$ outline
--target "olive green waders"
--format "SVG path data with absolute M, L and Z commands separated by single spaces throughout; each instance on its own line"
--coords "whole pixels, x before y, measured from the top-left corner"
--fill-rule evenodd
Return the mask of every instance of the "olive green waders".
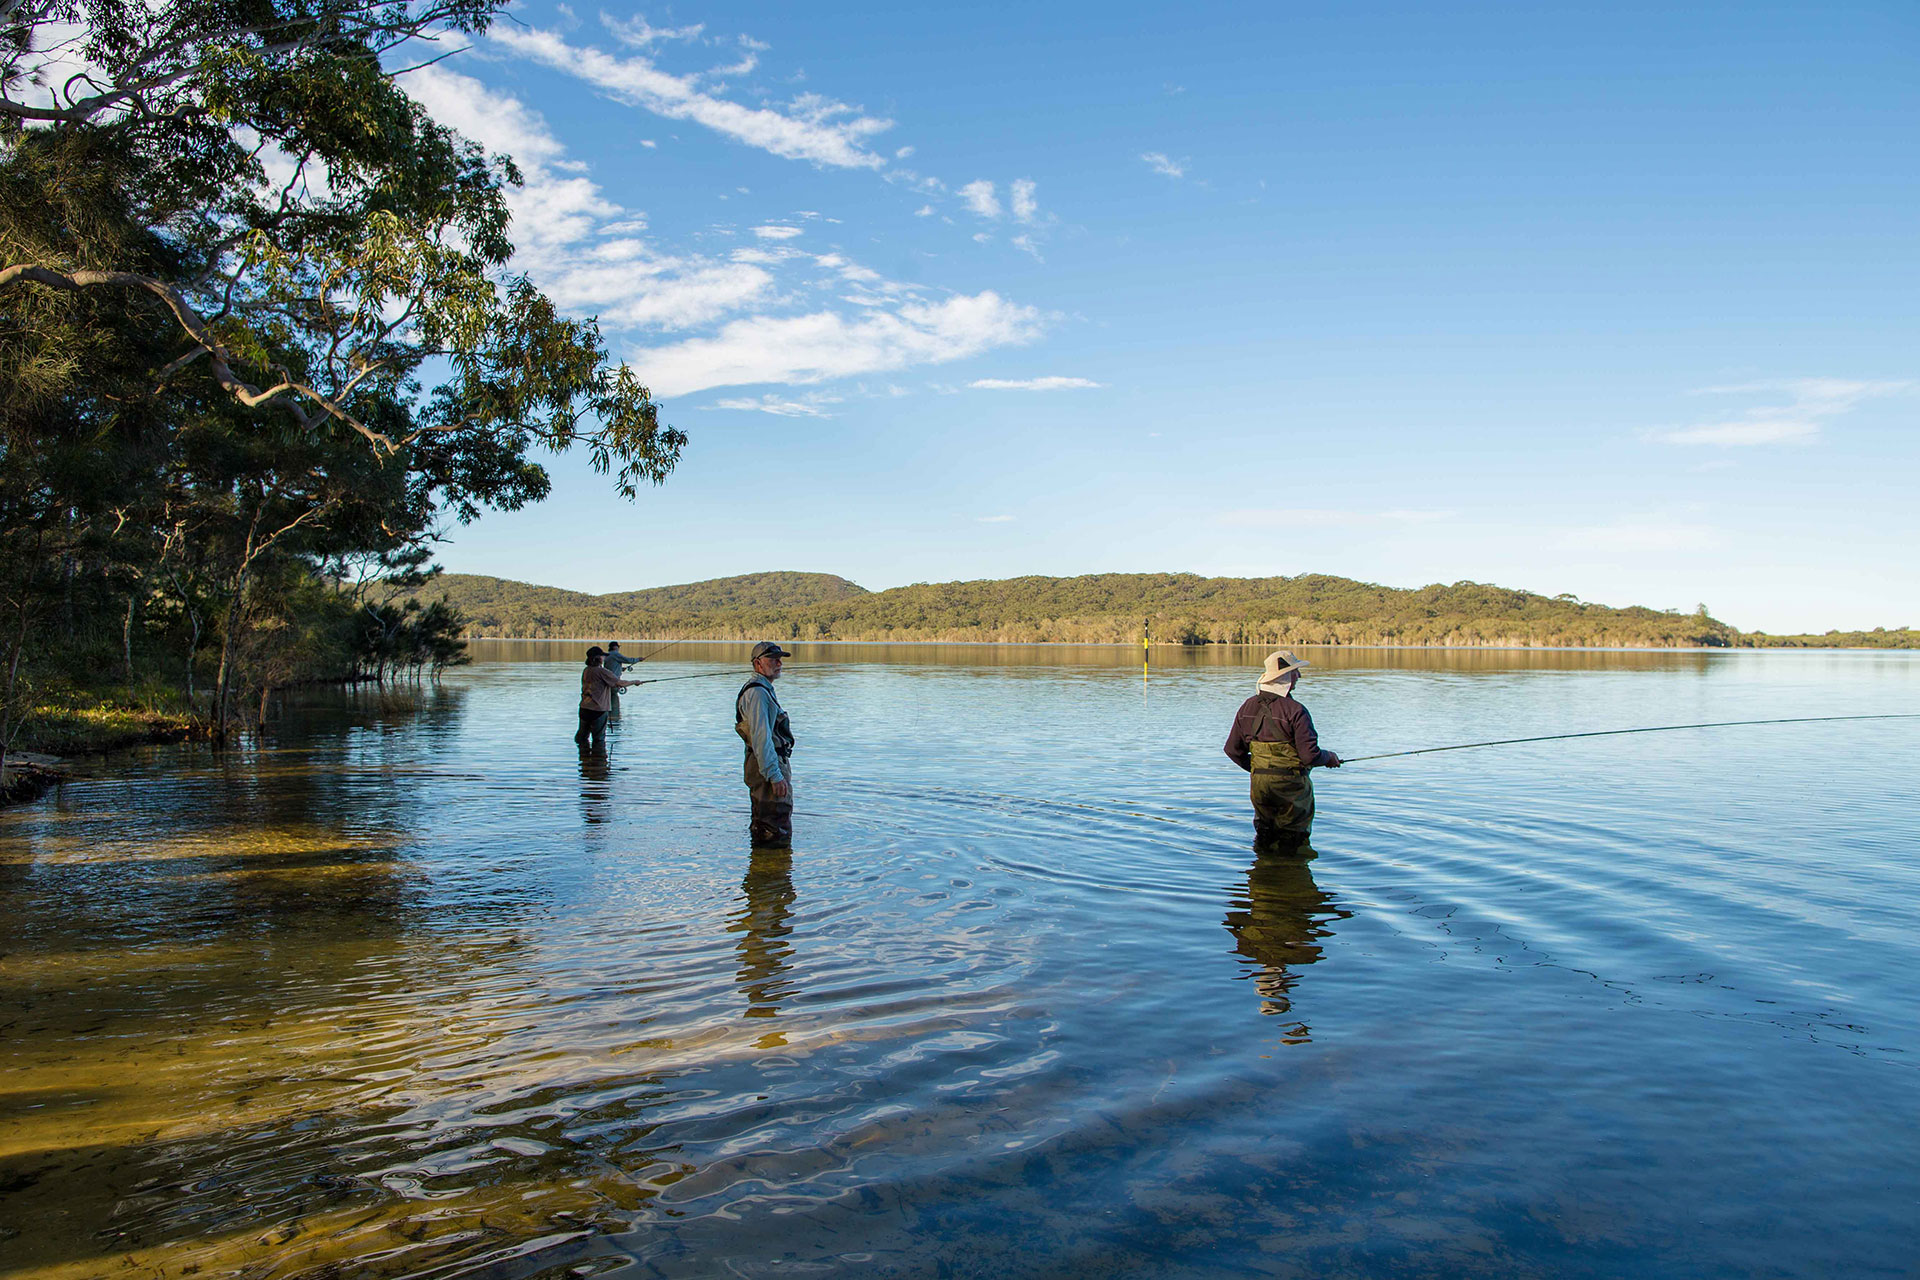
M 1248 744 L 1251 758 L 1250 796 L 1254 812 L 1256 843 L 1299 841 L 1310 832 L 1314 806 L 1311 781 L 1291 743 L 1254 741 Z
M 757 676 L 743 685 L 736 697 L 736 732 L 746 745 L 743 777 L 751 795 L 750 835 L 755 847 L 784 848 L 790 846 L 792 835 L 791 755 L 796 742 L 787 713 L 780 708 L 769 684 L 762 683 L 763 677 Z M 748 691 L 757 685 L 767 689 L 770 703 L 776 714 L 769 730 L 775 752 L 789 783 L 789 792 L 786 798 L 775 797 L 774 782 L 764 775 L 755 754 L 742 703 Z
M 793 803 L 791 786 L 792 778 L 790 759 L 781 760 L 788 774 L 789 790 L 786 798 L 775 797 L 772 782 L 763 774 L 753 753 L 750 749 L 745 756 L 744 780 L 749 790 L 751 807 L 750 834 L 753 844 L 760 847 L 783 848 L 791 844 Z

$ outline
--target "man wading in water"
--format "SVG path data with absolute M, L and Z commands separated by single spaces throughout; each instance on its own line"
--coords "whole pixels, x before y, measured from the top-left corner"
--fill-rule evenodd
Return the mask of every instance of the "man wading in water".
M 601 663 L 615 676 L 624 680 L 626 667 L 640 664 L 644 659 L 626 656 L 619 651 L 619 641 L 611 641 Z M 621 701 L 623 697 L 623 690 L 616 690 L 610 709 L 610 720 L 621 719 Z
M 736 731 L 745 743 L 744 777 L 751 799 L 750 834 L 755 847 L 784 848 L 791 844 L 792 803 L 790 759 L 795 740 L 786 714 L 779 704 L 771 683 L 780 676 L 783 658 L 791 655 L 773 642 L 760 642 L 752 648 L 751 663 L 755 675 L 742 687 L 736 699 Z
M 615 691 L 640 682 L 622 680 L 603 666 L 604 651 L 597 645 L 588 648 L 581 678 L 581 698 L 579 706 L 579 727 L 574 740 L 582 751 L 604 752 L 606 747 L 606 728 Z
M 1286 649 L 1268 655 L 1255 695 L 1240 706 L 1224 748 L 1226 756 L 1250 773 L 1256 852 L 1294 848 L 1306 841 L 1313 817 L 1313 789 L 1307 771 L 1314 767 L 1340 767 L 1338 755 L 1320 749 L 1309 712 L 1290 695 L 1302 668 L 1310 665 Z

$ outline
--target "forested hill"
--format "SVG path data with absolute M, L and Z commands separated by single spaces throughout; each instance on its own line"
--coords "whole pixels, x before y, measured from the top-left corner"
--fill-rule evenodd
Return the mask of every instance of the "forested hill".
M 435 582 L 469 617 L 474 635 L 521 637 L 594 635 L 612 628 L 624 634 L 634 634 L 632 627 L 658 617 L 701 618 L 741 615 L 751 618 L 777 617 L 814 606 L 873 595 L 852 582 L 834 575 L 791 572 L 770 572 L 625 592 L 595 595 L 480 575 L 448 574 Z
M 1755 642 L 1704 612 L 1682 613 L 1637 607 L 1618 608 L 1468 582 L 1400 589 L 1324 575 L 1239 579 L 1180 574 L 1114 574 L 919 584 L 874 593 L 833 575 L 784 572 L 759 574 L 600 596 L 476 575 L 448 574 L 435 584 L 469 618 L 469 635 L 519 638 L 644 636 L 728 640 L 775 639 L 1137 643 L 1143 619 L 1150 619 L 1155 641 L 1443 645 L 1728 646 Z

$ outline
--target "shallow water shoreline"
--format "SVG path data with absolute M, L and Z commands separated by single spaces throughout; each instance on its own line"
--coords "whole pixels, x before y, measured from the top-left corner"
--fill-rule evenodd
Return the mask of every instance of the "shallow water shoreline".
M 587 1272 L 690 1280 L 715 1274 L 1014 1275 L 1588 1278 L 1901 1274 L 1910 1256 L 1920 1027 L 1908 996 L 1920 970 L 1920 866 L 1907 813 L 1920 724 L 1819 725 L 1524 746 L 1339 771 L 1317 782 L 1316 857 L 1273 861 L 1252 852 L 1245 777 L 1218 750 L 1253 677 L 1238 654 L 1141 670 L 1128 652 L 823 649 L 781 685 L 800 738 L 795 849 L 752 852 L 727 680 L 635 688 L 604 757 L 582 757 L 570 740 L 576 672 L 544 645 L 506 646 L 407 701 L 315 689 L 260 741 L 133 751 L 40 804 L 0 811 L 0 1065 L 10 1084 L 0 1103 L 0 1251 L 19 1280 L 246 1274 L 273 1280 L 470 1274 L 524 1280 Z M 1839 713 L 1920 709 L 1920 663 L 1908 655 L 1350 654 L 1306 692 L 1326 744 L 1345 753 L 1615 723 L 1640 713 L 1732 721 L 1785 701 Z M 680 672 L 736 663 L 732 649 L 695 650 Z M 1847 758 L 1809 792 L 1804 761 Z

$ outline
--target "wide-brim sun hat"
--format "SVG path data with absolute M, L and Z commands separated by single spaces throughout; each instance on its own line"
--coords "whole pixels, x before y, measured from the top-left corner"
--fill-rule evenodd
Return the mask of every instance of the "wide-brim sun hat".
M 1288 674 L 1312 666 L 1309 662 L 1299 657 L 1292 650 L 1278 650 L 1268 655 L 1265 661 L 1260 683 L 1270 683 L 1280 679 Z

